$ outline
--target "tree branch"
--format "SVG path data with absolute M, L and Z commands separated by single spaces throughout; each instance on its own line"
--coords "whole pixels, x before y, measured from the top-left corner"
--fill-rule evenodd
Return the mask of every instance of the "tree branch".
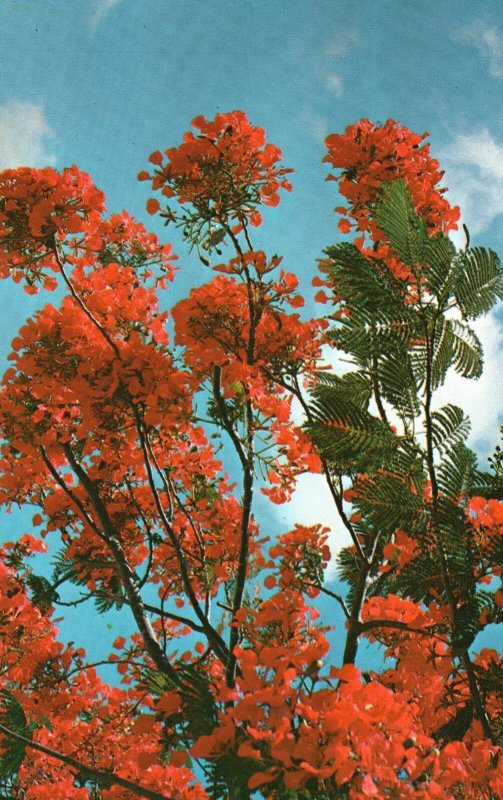
M 134 411 L 137 430 L 144 458 L 148 481 L 153 498 L 163 526 L 174 549 L 177 557 L 184 587 L 196 615 L 200 621 L 206 635 L 223 664 L 227 661 L 228 653 L 225 643 L 209 622 L 200 606 L 194 591 L 181 545 L 166 515 L 155 484 L 150 457 L 138 410 L 134 406 Z
M 77 293 L 71 281 L 67 275 L 59 252 L 56 235 L 54 233 L 53 242 L 53 248 L 55 255 L 55 257 L 63 279 L 68 287 L 73 298 L 92 323 L 96 327 L 117 356 L 121 355 L 119 349 L 115 342 L 113 341 L 104 327 L 94 316 Z
M 109 785 L 117 785 L 126 789 L 143 798 L 148 798 L 148 800 L 173 800 L 162 793 L 149 790 L 141 785 L 120 777 L 114 773 L 94 768 L 86 765 L 72 757 L 59 752 L 36 742 L 12 730 L 0 723 L 0 732 L 9 737 L 21 742 L 26 746 L 38 751 L 69 766 L 77 771 L 77 778 L 81 773 Z
M 356 534 L 344 510 L 342 496 L 337 490 L 333 482 L 328 463 L 322 454 L 318 452 L 321 462 L 324 476 L 338 513 L 340 518 L 351 537 L 353 543 L 361 560 L 368 564 L 368 559 L 364 552 Z M 286 386 L 298 399 L 306 415 L 307 421 L 312 421 L 312 415 L 308 404 L 305 400 L 299 387 L 297 378 L 295 378 L 295 387 L 288 385 Z
M 360 617 L 361 609 L 365 600 L 368 583 L 368 578 L 370 570 L 370 566 L 365 561 L 360 563 L 355 589 L 355 594 L 349 619 L 345 647 L 343 657 L 343 664 L 355 664 L 359 637 L 361 632 L 360 627 L 361 626 Z
M 179 687 L 181 683 L 176 671 L 158 643 L 155 632 L 145 610 L 142 599 L 135 581 L 134 575 L 129 565 L 117 532 L 111 520 L 94 483 L 81 465 L 76 460 L 69 444 L 64 444 L 63 449 L 71 467 L 87 494 L 96 512 L 102 526 L 104 537 L 116 564 L 127 597 L 134 617 L 145 644 L 148 653 L 158 668 L 169 676 Z
M 236 579 L 236 586 L 234 594 L 232 615 L 234 620 L 236 614 L 241 608 L 246 581 L 250 538 L 250 526 L 253 495 L 253 426 L 251 402 L 247 400 L 246 408 L 247 418 L 247 446 L 248 452 L 246 464 L 243 469 L 243 490 L 240 547 Z M 229 688 L 234 686 L 236 670 L 236 658 L 234 654 L 234 650 L 239 640 L 239 627 L 235 625 L 231 627 L 229 645 L 229 660 L 227 665 L 226 678 Z
M 348 608 L 342 596 L 330 590 L 324 586 L 319 584 L 308 581 L 303 579 L 302 582 L 305 585 L 310 587 L 315 588 L 322 593 L 334 599 L 338 602 L 341 607 L 343 612 L 347 619 L 351 618 L 350 617 L 350 613 Z
M 50 460 L 44 447 L 40 445 L 39 449 L 43 460 L 52 476 L 56 482 L 63 490 L 78 509 L 85 521 L 101 540 L 104 538 L 103 533 L 90 516 L 82 501 L 77 497 L 58 472 Z
M 375 628 L 385 628 L 401 630 L 407 632 L 427 636 L 435 636 L 431 631 L 419 628 L 412 628 L 406 623 L 399 620 L 374 619 L 359 623 L 359 629 L 360 633 L 372 630 Z
M 374 354 L 372 361 L 373 364 L 372 369 L 372 380 L 373 390 L 374 396 L 381 420 L 389 426 L 389 421 L 383 404 L 382 399 L 380 388 L 378 380 L 377 370 L 378 366 L 378 358 Z
M 435 324 L 431 333 L 426 325 L 426 368 L 425 401 L 424 406 L 427 455 L 427 467 L 431 485 L 432 497 L 432 516 L 439 560 L 442 580 L 450 611 L 452 632 L 454 636 L 457 629 L 458 609 L 451 583 L 446 555 L 440 538 L 437 532 L 438 507 L 439 491 L 434 461 L 433 427 L 431 413 L 431 405 L 433 393 L 432 386 L 432 373 L 433 351 L 435 332 Z M 468 651 L 465 649 L 461 654 L 461 661 L 466 671 L 468 683 L 473 703 L 473 707 L 486 737 L 496 744 L 496 738 L 492 730 L 479 688 L 474 668 Z
M 228 415 L 227 408 L 225 401 L 221 394 L 221 366 L 214 366 L 213 379 L 213 395 L 223 423 L 223 427 L 230 437 L 240 461 L 243 469 L 247 469 L 249 465 L 247 456 L 245 452 L 241 441 L 236 432 Z
M 213 393 L 222 418 L 223 425 L 231 439 L 241 463 L 243 471 L 243 490 L 240 546 L 233 604 L 233 618 L 241 607 L 246 583 L 250 537 L 249 530 L 253 497 L 254 442 L 252 405 L 250 399 L 246 400 L 246 444 L 244 448 L 228 416 L 226 405 L 220 391 L 221 367 L 215 367 L 213 378 Z M 250 366 L 255 363 L 256 330 L 262 315 L 262 310 L 257 306 L 253 294 L 253 282 L 239 242 L 227 224 L 226 229 L 240 258 L 246 281 L 249 321 L 249 329 L 247 347 L 247 361 Z M 229 643 L 229 658 L 226 671 L 226 682 L 229 687 L 234 687 L 236 671 L 236 660 L 234 650 L 239 640 L 239 627 L 235 624 L 231 627 Z M 251 249 L 251 243 L 247 235 L 247 241 Z

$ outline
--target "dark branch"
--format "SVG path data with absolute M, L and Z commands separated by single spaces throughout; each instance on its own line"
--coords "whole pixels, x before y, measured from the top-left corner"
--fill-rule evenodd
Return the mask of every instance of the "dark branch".
M 126 557 L 116 530 L 102 501 L 96 486 L 82 466 L 75 458 L 70 446 L 65 444 L 63 449 L 71 467 L 87 494 L 94 508 L 102 526 L 103 535 L 113 557 L 134 617 L 145 644 L 148 653 L 158 668 L 164 673 L 168 674 L 176 685 L 182 685 L 176 671 L 158 643 L 155 632 L 147 615 L 132 571 Z
M 226 662 L 228 654 L 225 643 L 212 626 L 201 608 L 193 588 L 182 548 L 165 512 L 156 487 L 148 448 L 145 434 L 143 430 L 138 410 L 134 407 L 136 426 L 142 449 L 150 489 L 163 526 L 173 547 L 177 557 L 184 587 L 194 611 L 200 621 L 206 635 L 221 661 Z
M 87 307 L 76 291 L 71 281 L 67 275 L 59 252 L 56 235 L 54 235 L 53 248 L 58 266 L 65 282 L 69 289 L 72 296 L 88 318 L 99 331 L 116 355 L 119 356 L 119 349 L 115 342 L 113 341 L 106 330 Z
M 69 766 L 76 771 L 76 777 L 83 775 L 91 777 L 108 785 L 117 785 L 126 789 L 143 798 L 148 798 L 148 800 L 172 800 L 172 798 L 158 792 L 152 791 L 141 785 L 120 777 L 112 772 L 97 769 L 86 765 L 72 757 L 64 754 L 40 744 L 10 729 L 4 725 L 0 723 L 0 732 L 9 737 L 23 743 L 25 746 L 36 750 Z

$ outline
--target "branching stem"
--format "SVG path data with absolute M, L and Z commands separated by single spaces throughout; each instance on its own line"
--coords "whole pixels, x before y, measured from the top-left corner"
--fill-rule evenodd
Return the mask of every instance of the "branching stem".
M 67 765 L 76 771 L 76 776 L 82 775 L 100 781 L 106 785 L 117 785 L 122 787 L 143 798 L 148 798 L 148 800 L 173 800 L 167 796 L 158 792 L 152 791 L 141 785 L 120 777 L 114 773 L 88 766 L 72 757 L 38 743 L 0 723 L 0 732 L 6 736 L 22 743 L 27 747 L 31 748 Z

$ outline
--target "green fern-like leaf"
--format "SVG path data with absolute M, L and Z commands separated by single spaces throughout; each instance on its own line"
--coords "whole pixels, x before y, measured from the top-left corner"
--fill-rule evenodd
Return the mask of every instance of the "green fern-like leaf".
M 316 388 L 310 407 L 311 419 L 306 427 L 309 434 L 325 458 L 342 472 L 358 469 L 367 469 L 371 465 L 380 465 L 396 450 L 397 442 L 389 427 L 341 394 L 340 388 L 325 386 Z
M 412 314 L 403 311 L 399 314 L 394 315 L 389 309 L 383 308 L 377 311 L 358 308 L 351 312 L 351 316 L 342 320 L 331 332 L 330 339 L 339 349 L 353 356 L 359 365 L 365 369 L 372 362 L 373 358 L 388 354 L 397 348 L 403 349 L 418 334 L 417 321 Z
M 434 447 L 440 452 L 446 452 L 454 445 L 464 441 L 468 436 L 470 429 L 470 421 L 465 415 L 461 408 L 452 404 L 447 404 L 440 409 L 432 413 L 431 417 L 432 427 L 432 435 Z
M 377 361 L 377 378 L 381 393 L 387 401 L 391 403 L 400 413 L 412 418 L 420 412 L 420 406 L 417 394 L 418 389 L 414 372 L 410 353 L 406 347 L 397 348 L 393 351 L 380 357 Z
M 447 373 L 452 364 L 453 356 L 453 349 L 454 345 L 452 331 L 446 320 L 442 317 L 437 320 L 435 332 L 432 362 L 431 363 L 431 387 L 434 391 L 443 384 Z
M 472 644 L 478 634 L 484 626 L 480 621 L 482 612 L 486 609 L 490 609 L 492 605 L 492 598 L 489 598 L 486 593 L 481 592 L 475 594 L 463 603 L 457 610 L 455 634 L 453 644 L 454 648 L 460 652 L 467 650 Z
M 414 268 L 425 264 L 426 252 L 427 233 L 425 224 L 415 212 L 408 188 L 404 182 L 400 180 L 388 185 L 384 190 L 382 196 L 376 206 L 374 214 L 378 224 L 385 234 L 393 250 L 403 263 Z
M 425 478 L 421 463 L 411 455 L 403 458 L 409 462 L 408 470 L 390 469 L 377 472 L 362 483 L 356 485 L 355 490 L 354 506 L 363 516 L 368 526 L 385 539 L 390 536 L 400 527 L 412 532 L 424 526 L 426 513 L 422 496 Z
M 488 312 L 493 306 L 497 300 L 503 298 L 503 272 L 499 258 L 494 251 L 480 247 L 474 247 L 461 252 L 457 258 L 458 277 L 454 293 L 459 308 L 466 319 L 475 319 Z
M 442 234 L 427 239 L 425 246 L 425 259 L 427 266 L 425 273 L 426 285 L 430 293 L 437 298 L 439 305 L 443 304 L 451 295 L 458 276 L 458 271 L 455 265 L 456 250 L 450 239 Z
M 38 576 L 33 573 L 28 576 L 28 581 L 31 591 L 32 602 L 36 606 L 44 613 L 59 599 L 59 595 L 49 580 L 43 576 Z
M 397 594 L 409 598 L 414 602 L 422 602 L 429 603 L 436 596 L 443 596 L 443 584 L 439 558 L 435 543 L 426 526 L 416 537 L 417 541 L 417 547 L 413 561 L 402 567 L 398 573 L 391 572 L 387 577 L 386 588 L 387 592 Z
M 64 579 L 77 585 L 85 586 L 91 577 L 92 567 L 90 562 L 87 570 L 83 570 L 83 560 L 81 559 L 68 556 L 68 548 L 64 548 L 55 554 L 52 562 L 53 568 L 52 580 L 55 583 Z
M 176 668 L 178 677 L 182 682 L 182 688 L 176 685 L 167 674 L 160 675 L 156 670 L 145 670 L 144 676 L 140 684 L 142 688 L 158 696 L 169 690 L 177 689 L 181 694 L 183 701 L 183 714 L 175 716 L 184 729 L 185 733 L 193 740 L 203 735 L 209 734 L 217 724 L 217 709 L 209 685 L 208 677 L 196 669 L 193 665 L 177 663 Z
M 432 362 L 432 389 L 436 389 L 443 384 L 448 370 L 451 366 L 462 376 L 468 378 L 478 378 L 482 374 L 483 360 L 481 343 L 473 330 L 465 323 L 458 320 L 439 317 L 436 322 L 433 357 Z
M 1 691 L 0 696 L 0 723 L 10 730 L 21 735 L 30 740 L 31 735 L 23 708 L 17 699 L 7 691 Z M 15 738 L 0 732 L 2 739 L 2 752 L 0 756 L 0 780 L 5 781 L 16 775 L 24 759 L 25 744 Z
M 456 320 L 445 320 L 452 332 L 453 340 L 454 369 L 462 376 L 468 378 L 478 378 L 482 373 L 483 365 L 482 346 L 475 332 L 467 325 Z
M 461 496 L 466 494 L 473 483 L 473 479 L 476 468 L 476 459 L 474 453 L 462 443 L 450 449 L 437 470 L 437 477 L 439 490 L 443 496 L 453 500 L 457 504 Z
M 332 395 L 339 393 L 342 398 L 351 398 L 351 402 L 361 409 L 367 411 L 372 392 L 372 387 L 371 382 L 368 377 L 360 372 L 349 372 L 342 375 L 337 375 L 330 373 L 321 371 L 315 373 L 315 377 L 319 393 L 323 394 L 323 387 L 329 387 Z
M 325 253 L 329 258 L 328 262 L 323 261 L 323 270 L 332 281 L 335 291 L 341 295 L 350 307 L 362 309 L 369 311 L 378 311 L 385 308 L 397 316 L 404 307 L 404 297 L 403 286 L 393 278 L 389 270 L 365 258 L 355 245 L 348 243 L 339 243 L 326 249 Z
M 503 500 L 503 476 L 480 470 L 476 470 L 474 474 L 473 481 L 469 493 L 472 496 L 481 496 L 489 499 L 491 498 L 499 500 Z

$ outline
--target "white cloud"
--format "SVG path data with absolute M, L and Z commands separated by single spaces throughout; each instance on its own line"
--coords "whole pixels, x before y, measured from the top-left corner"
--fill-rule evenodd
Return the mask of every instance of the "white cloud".
M 92 32 L 96 31 L 102 21 L 112 8 L 118 4 L 121 0 L 91 0 L 91 11 L 89 19 L 89 26 Z
M 480 20 L 474 20 L 471 25 L 464 28 L 459 37 L 460 40 L 475 47 L 479 52 L 489 63 L 489 71 L 490 75 L 496 78 L 503 78 L 503 38 L 496 27 L 488 25 Z
M 454 136 L 447 150 L 440 154 L 442 163 L 446 169 L 446 181 L 449 187 L 449 201 L 461 207 L 462 219 L 473 236 L 487 230 L 496 217 L 503 215 L 503 143 L 497 142 L 487 127 L 471 133 L 459 133 Z M 494 311 L 485 317 L 475 322 L 473 326 L 482 343 L 484 354 L 484 373 L 478 381 L 464 379 L 455 373 L 449 374 L 445 386 L 437 393 L 435 400 L 437 407 L 449 401 L 462 407 L 471 418 L 472 430 L 468 443 L 482 457 L 487 456 L 497 442 L 499 426 L 502 422 L 503 412 L 501 401 L 503 394 L 503 327 Z M 493 70 L 499 53 L 503 78 L 503 40 L 496 38 L 495 31 L 483 27 L 480 22 L 479 28 L 471 28 L 471 34 L 485 32 L 487 45 L 491 45 Z M 465 245 L 465 233 L 461 230 L 451 236 L 456 244 L 460 248 Z
M 328 542 L 332 557 L 326 572 L 326 578 L 331 579 L 335 577 L 335 557 L 342 548 L 351 544 L 349 533 L 341 521 L 331 494 L 324 476 L 320 474 L 306 473 L 297 478 L 296 489 L 290 502 L 279 506 L 277 512 L 278 521 L 285 530 L 291 530 L 296 523 L 308 526 L 320 524 L 330 529 Z M 343 374 L 353 368 L 344 357 L 331 347 L 325 345 L 322 349 L 322 363 L 338 374 Z M 292 405 L 292 418 L 295 424 L 300 425 L 304 422 L 304 412 L 299 402 L 295 399 Z
M 460 206 L 462 211 L 462 220 L 474 235 L 488 228 L 495 218 L 503 213 L 503 144 L 497 143 L 488 129 L 484 128 L 479 131 L 469 134 L 457 134 L 443 154 L 441 159 L 446 168 L 446 178 L 449 188 L 449 200 Z M 459 246 L 465 241 L 461 234 L 453 238 Z
M 456 134 L 447 150 L 441 156 L 441 161 L 445 165 L 450 201 L 459 205 L 462 212 L 462 220 L 473 235 L 479 234 L 488 228 L 497 216 L 503 215 L 503 144 L 498 143 L 487 128 L 467 134 Z M 473 326 L 482 343 L 484 354 L 484 373 L 478 381 L 464 379 L 455 373 L 449 374 L 445 386 L 437 393 L 435 400 L 437 407 L 448 402 L 453 402 L 463 408 L 471 418 L 472 428 L 468 444 L 475 449 L 480 457 L 486 457 L 491 451 L 499 438 L 498 433 L 503 416 L 501 401 L 503 394 L 503 327 L 495 311 L 475 322 Z M 484 29 L 487 35 L 486 42 L 491 45 L 492 70 L 496 69 L 496 57 L 499 53 L 503 78 L 503 41 L 493 37 L 494 30 Z M 451 237 L 459 247 L 465 245 L 465 237 L 461 230 Z
M 323 61 L 319 61 L 315 66 L 315 74 L 320 84 L 339 100 L 344 96 L 344 80 L 337 68 L 337 63 L 341 61 L 357 42 L 361 41 L 358 31 L 352 31 L 342 36 L 338 37 L 330 41 L 326 46 L 323 55 Z M 315 141 L 324 141 L 328 133 L 328 122 L 327 118 L 311 109 L 307 109 L 302 116 Z
M 503 146 L 497 144 L 487 128 L 483 128 L 479 133 L 470 135 L 459 135 L 455 141 L 454 153 L 454 157 L 457 162 L 475 166 L 480 170 L 483 176 L 493 179 L 503 180 Z
M 342 548 L 351 544 L 351 539 L 339 516 L 324 476 L 315 474 L 302 474 L 297 481 L 297 488 L 290 502 L 279 507 L 277 512 L 279 524 L 286 530 L 292 529 L 296 523 L 307 526 L 322 524 L 330 529 L 328 544 L 331 550 L 332 558 L 326 573 L 327 580 L 335 576 L 335 556 Z
M 32 166 L 39 167 L 55 164 L 55 156 L 47 148 L 47 139 L 53 136 L 53 132 L 45 117 L 43 104 L 23 101 L 13 101 L 0 106 L 0 169 L 22 166 Z
M 339 100 L 342 96 L 344 87 L 344 83 L 342 78 L 335 72 L 331 72 L 325 76 L 325 84 L 327 88 L 335 94 Z

